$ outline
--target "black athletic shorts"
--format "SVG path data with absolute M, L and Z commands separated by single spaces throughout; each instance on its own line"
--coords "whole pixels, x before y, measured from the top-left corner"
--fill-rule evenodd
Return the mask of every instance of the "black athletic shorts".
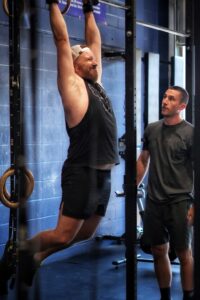
M 62 196 L 61 205 L 63 202 L 63 209 L 62 214 L 68 216 L 75 218 L 82 219 L 88 219 L 91 215 L 96 214 L 101 216 L 105 215 L 110 195 L 111 187 L 111 170 L 99 170 L 93 169 L 89 167 L 85 167 L 72 165 L 68 165 L 64 164 L 62 170 L 61 184 L 62 188 Z
M 174 249 L 179 250 L 183 250 L 188 248 L 191 243 L 192 237 L 192 226 L 188 225 L 187 219 L 187 215 L 189 207 L 190 206 L 189 201 L 186 200 L 171 204 L 159 204 L 147 199 L 145 210 L 144 219 L 144 238 L 145 242 L 153 246 L 164 244 L 170 241 L 170 243 Z

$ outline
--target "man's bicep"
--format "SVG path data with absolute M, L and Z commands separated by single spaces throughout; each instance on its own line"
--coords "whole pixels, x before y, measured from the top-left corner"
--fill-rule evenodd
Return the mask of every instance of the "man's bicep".
M 150 155 L 148 150 L 142 150 L 142 151 L 139 156 L 138 160 L 145 166 L 147 166 L 149 161 Z
M 71 99 L 71 95 L 72 93 L 75 89 L 76 82 L 76 78 L 77 76 L 75 72 L 71 53 L 71 49 L 69 50 L 66 46 L 61 44 L 57 49 L 57 71 L 58 69 L 57 80 L 58 88 L 61 96 L 65 103 L 66 104 L 68 103 L 67 99 Z
M 75 73 L 72 56 L 71 49 L 69 46 L 64 43 L 60 42 L 57 46 L 57 62 L 58 72 L 58 76 L 60 80 L 67 79 L 73 75 L 75 74 Z
M 102 56 L 101 49 L 100 45 L 96 44 L 92 45 L 91 44 L 90 48 L 92 51 L 95 57 L 97 63 L 98 77 L 98 82 L 102 81 L 101 80 L 102 72 Z
M 137 184 L 139 185 L 141 183 L 147 172 L 149 163 L 149 152 L 145 150 L 143 150 L 140 154 L 138 159 L 137 162 Z

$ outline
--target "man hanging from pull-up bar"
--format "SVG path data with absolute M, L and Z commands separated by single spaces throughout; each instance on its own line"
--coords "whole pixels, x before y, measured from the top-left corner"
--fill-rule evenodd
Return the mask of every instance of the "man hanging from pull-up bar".
M 65 162 L 62 169 L 62 198 L 59 216 L 57 225 L 55 229 L 41 232 L 28 241 L 30 249 L 35 249 L 33 254 L 35 261 L 40 262 L 51 254 L 74 243 L 92 237 L 101 219 L 105 214 L 110 195 L 111 175 L 111 168 L 118 163 L 117 138 L 116 122 L 111 104 L 101 84 L 102 65 L 101 64 L 101 40 L 100 33 L 95 21 L 92 3 L 87 0 L 83 0 L 83 10 L 85 17 L 85 45 L 78 45 L 71 47 L 65 21 L 60 12 L 56 0 L 46 0 L 50 6 L 50 21 L 57 51 L 58 79 L 58 88 L 61 96 L 66 119 L 66 126 L 70 141 L 70 145 L 68 151 L 68 157 Z
M 62 168 L 62 198 L 57 225 L 55 229 L 44 231 L 39 233 L 28 241 L 28 246 L 29 252 L 26 269 L 24 273 L 24 280 L 28 285 L 32 284 L 33 276 L 37 268 L 44 259 L 51 254 L 57 251 L 67 247 L 76 242 L 92 237 L 101 219 L 105 214 L 110 195 L 111 185 L 111 170 L 114 165 L 119 163 L 117 147 L 117 138 L 116 121 L 111 104 L 101 84 L 101 76 L 102 72 L 101 59 L 101 40 L 100 33 L 95 21 L 92 3 L 88 0 L 83 0 L 83 10 L 85 18 L 85 45 L 78 45 L 71 47 L 66 24 L 57 4 L 58 0 L 46 0 L 50 10 L 50 21 L 57 52 L 58 79 L 57 79 L 58 87 L 62 100 L 66 121 L 66 126 L 70 141 L 68 152 L 68 156 Z

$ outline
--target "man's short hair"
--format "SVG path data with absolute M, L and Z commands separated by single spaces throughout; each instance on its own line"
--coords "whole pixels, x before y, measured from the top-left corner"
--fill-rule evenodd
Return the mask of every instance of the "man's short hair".
M 79 45 L 75 45 L 71 47 L 72 54 L 73 60 L 74 61 L 78 58 L 80 54 L 86 51 L 87 51 L 91 50 L 86 46 L 88 45 L 83 45 L 77 44 Z
M 182 103 L 188 104 L 189 98 L 189 94 L 186 89 L 183 88 L 179 86 L 170 86 L 168 89 L 179 91 L 181 94 L 182 95 L 181 100 Z

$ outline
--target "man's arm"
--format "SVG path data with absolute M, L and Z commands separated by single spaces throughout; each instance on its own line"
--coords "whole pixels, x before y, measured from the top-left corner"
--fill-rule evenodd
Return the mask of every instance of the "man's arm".
M 137 183 L 138 187 L 139 185 L 142 181 L 146 174 L 148 169 L 150 157 L 149 152 L 150 151 L 144 150 L 140 153 L 138 160 L 137 161 Z
M 194 223 L 195 211 L 194 204 L 192 204 L 188 211 L 187 217 L 188 223 L 189 225 L 193 225 Z
M 91 49 L 95 56 L 98 66 L 98 82 L 102 81 L 101 80 L 102 70 L 101 51 L 101 37 L 100 32 L 97 25 L 94 17 L 93 12 L 86 12 L 85 15 L 85 38 L 87 46 Z M 85 3 L 89 1 L 87 0 L 83 0 L 83 6 L 84 4 Z
M 55 43 L 57 50 L 58 58 L 57 56 L 58 62 L 58 76 L 60 76 L 62 81 L 63 76 L 68 78 L 75 73 L 74 69 L 70 43 L 66 24 L 64 19 L 57 4 L 53 2 L 50 6 L 50 21 L 53 34 Z
M 72 55 L 68 32 L 66 23 L 63 17 L 57 4 L 53 2 L 50 6 L 50 21 L 55 43 L 57 50 L 57 58 L 58 80 L 58 87 L 62 100 L 68 123 L 69 126 L 74 126 L 79 123 L 83 116 L 86 110 L 87 96 L 86 89 L 83 80 L 75 72 Z

